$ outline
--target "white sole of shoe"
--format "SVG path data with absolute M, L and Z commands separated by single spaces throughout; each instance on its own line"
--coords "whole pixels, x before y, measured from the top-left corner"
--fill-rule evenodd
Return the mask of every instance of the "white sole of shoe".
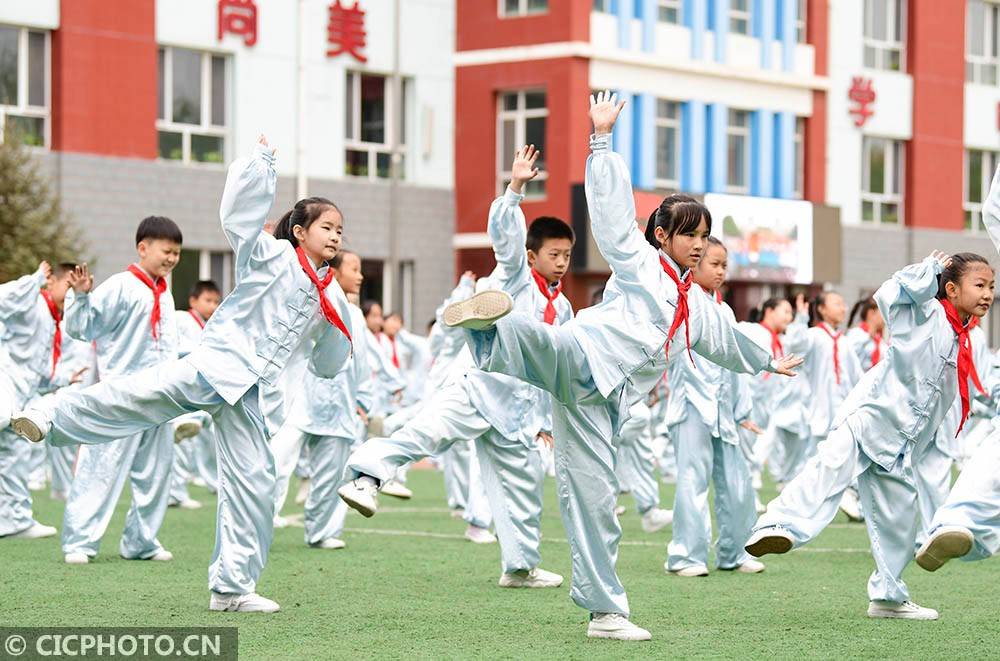
M 783 554 L 788 552 L 792 549 L 793 543 L 791 539 L 782 535 L 767 535 L 746 546 L 745 550 L 751 555 L 758 558 L 769 554 Z
M 512 298 L 504 292 L 496 291 L 483 291 L 466 300 L 451 304 L 445 310 L 443 316 L 445 325 L 449 327 L 463 326 L 474 329 L 485 329 L 507 314 L 512 310 L 513 304 Z
M 32 442 L 38 443 L 42 441 L 44 436 L 41 429 L 31 420 L 25 417 L 16 417 L 11 419 L 10 425 L 16 434 Z
M 866 615 L 870 618 L 877 619 L 898 619 L 922 621 L 934 621 L 938 619 L 938 616 L 927 616 L 915 613 L 901 612 L 879 609 L 869 609 Z
M 367 518 L 372 518 L 377 511 L 366 503 L 362 503 L 353 497 L 354 488 L 349 484 L 340 488 L 337 493 L 340 497 L 347 505 Z
M 640 635 L 623 632 L 611 631 L 594 631 L 588 630 L 587 638 L 610 639 L 631 642 L 643 642 L 651 640 L 651 635 Z
M 967 530 L 957 530 L 953 529 L 941 531 L 931 537 L 919 550 L 916 556 L 916 561 L 919 566 L 929 572 L 933 572 L 939 569 L 950 560 L 964 556 L 971 551 L 974 540 L 973 535 Z

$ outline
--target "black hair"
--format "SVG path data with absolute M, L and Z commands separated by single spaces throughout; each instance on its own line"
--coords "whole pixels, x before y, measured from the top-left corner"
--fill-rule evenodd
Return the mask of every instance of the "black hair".
M 852 308 L 849 314 L 847 328 L 853 327 L 856 316 L 862 324 L 871 310 L 877 309 L 877 305 L 873 298 L 869 297 L 858 300 Z
M 349 250 L 340 250 L 329 262 L 331 267 L 338 270 L 341 266 L 344 258 L 348 254 L 357 256 L 357 253 Z
M 758 323 L 762 321 L 763 317 L 763 310 L 760 308 L 752 308 L 749 312 L 747 321 L 750 323 Z
M 714 236 L 709 235 L 707 238 L 707 241 L 710 247 L 713 246 L 717 246 L 723 248 L 728 254 L 728 250 L 725 245 L 721 240 Z
M 361 307 L 364 317 L 368 317 L 372 310 L 375 305 L 381 306 L 380 302 L 370 299 L 363 302 Z
M 181 231 L 175 222 L 168 218 L 161 216 L 148 216 L 141 221 L 136 232 L 136 245 L 145 240 L 164 240 L 173 242 L 179 244 L 183 244 L 183 236 Z
M 297 225 L 307 229 L 326 211 L 331 208 L 340 213 L 340 209 L 329 199 L 322 197 L 310 197 L 299 200 L 290 211 L 286 212 L 275 226 L 273 235 L 277 239 L 285 240 L 291 243 L 293 247 L 298 247 L 298 242 L 292 231 L 293 227 Z
M 671 238 L 675 235 L 689 233 L 697 229 L 702 219 L 706 222 L 708 231 L 711 232 L 712 222 L 710 211 L 704 205 L 688 195 L 682 194 L 673 194 L 664 198 L 659 207 L 650 214 L 645 231 L 645 236 L 648 242 L 657 249 L 661 247 L 655 236 L 655 229 L 660 226 L 666 234 L 667 238 Z
M 968 270 L 972 264 L 982 263 L 993 270 L 991 265 L 983 256 L 973 253 L 965 252 L 967 253 L 958 253 L 951 256 L 951 262 L 938 277 L 939 286 L 937 296 L 938 299 L 947 299 L 946 284 L 953 282 L 957 284 Z
M 429 334 L 430 332 L 436 324 L 437 322 L 436 318 L 433 318 L 428 321 L 426 328 Z
M 591 306 L 595 306 L 603 302 L 603 299 L 605 290 L 605 286 L 603 285 L 593 292 L 591 296 Z
M 55 278 L 61 278 L 70 272 L 75 270 L 77 268 L 77 264 L 68 262 L 61 262 L 51 269 Z
M 215 282 L 210 280 L 198 280 L 192 287 L 189 293 L 189 298 L 198 298 L 203 292 L 210 292 L 218 294 L 221 296 L 221 290 Z
M 565 222 L 559 218 L 548 216 L 542 216 L 535 219 L 527 229 L 526 249 L 537 253 L 542 247 L 545 241 L 551 239 L 568 239 L 571 243 L 575 243 L 575 234 L 572 228 Z
M 759 308 L 755 308 L 751 310 L 748 319 L 750 323 L 755 323 L 762 322 L 767 311 L 775 309 L 783 303 L 791 303 L 788 299 L 780 297 L 771 297 L 763 302 Z
M 392 312 L 384 316 L 384 318 L 386 321 L 392 318 L 398 318 L 401 324 L 403 323 L 403 319 L 401 314 L 397 312 Z
M 830 291 L 822 291 L 810 301 L 809 310 L 809 325 L 814 326 L 824 321 L 819 311 L 819 306 L 825 306 L 828 298 L 831 294 L 835 294 L 838 292 Z

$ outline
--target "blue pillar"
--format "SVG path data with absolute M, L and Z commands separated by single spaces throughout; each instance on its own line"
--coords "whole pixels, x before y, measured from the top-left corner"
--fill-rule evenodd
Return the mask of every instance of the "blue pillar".
M 793 113 L 787 112 L 775 113 L 774 124 L 774 197 L 789 199 L 793 197 L 795 180 L 794 155 L 794 137 L 796 117 Z
M 778 0 L 754 0 L 752 16 L 752 33 L 759 40 L 761 48 L 761 68 L 768 69 L 772 68 L 772 50 L 777 24 L 776 9 Z
M 719 103 L 708 104 L 707 113 L 707 161 L 706 192 L 725 192 L 727 184 L 727 158 L 728 152 L 727 137 L 728 107 Z
M 615 125 L 612 141 L 613 150 L 621 156 L 632 174 L 633 182 L 635 178 L 635 173 L 633 147 L 634 143 L 634 101 L 632 93 L 617 90 L 618 100 L 624 100 L 626 104 Z
M 682 15 L 685 25 L 689 28 L 691 35 L 691 58 L 695 60 L 704 59 L 704 35 L 708 25 L 708 2 L 713 0 L 685 0 L 682 9 Z
M 762 197 L 773 197 L 775 180 L 774 171 L 775 150 L 774 139 L 775 120 L 773 111 L 759 110 L 752 113 L 751 118 L 751 158 L 750 189 L 751 195 Z
M 636 188 L 651 189 L 655 186 L 656 143 L 655 126 L 656 98 L 651 94 L 644 93 L 634 95 L 633 153 L 635 162 L 633 178 Z
M 706 177 L 707 171 L 706 160 L 707 150 L 706 105 L 700 101 L 692 100 L 682 104 L 680 184 L 682 190 L 693 193 L 701 193 L 706 191 Z
M 628 51 L 631 47 L 631 30 L 632 22 L 635 16 L 635 0 L 618 0 L 617 8 L 618 26 L 618 47 Z
M 717 62 L 725 62 L 727 50 L 727 41 L 729 30 L 729 26 L 730 0 L 708 0 L 711 4 L 711 9 L 710 13 L 711 21 L 710 27 L 714 32 L 714 57 Z
M 797 42 L 796 27 L 797 13 L 798 9 L 796 0 L 776 0 L 779 4 L 777 16 L 777 34 L 781 43 L 782 55 L 782 69 L 791 72 L 794 68 L 794 58 Z
M 642 6 L 642 50 L 645 52 L 654 52 L 656 45 L 655 35 L 658 16 L 658 6 L 656 0 L 634 0 Z

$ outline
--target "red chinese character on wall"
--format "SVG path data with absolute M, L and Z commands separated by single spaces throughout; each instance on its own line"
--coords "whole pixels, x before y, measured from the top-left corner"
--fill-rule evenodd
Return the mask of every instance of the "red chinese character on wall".
M 851 87 L 848 94 L 848 99 L 856 105 L 848 110 L 854 118 L 855 127 L 862 127 L 875 112 L 870 106 L 876 101 L 876 94 L 873 88 L 873 80 L 860 77 L 853 77 Z
M 257 8 L 253 0 L 218 0 L 218 40 L 222 41 L 224 34 L 228 32 L 242 37 L 246 46 L 251 47 L 257 42 Z
M 327 57 L 335 57 L 344 53 L 348 53 L 361 63 L 367 63 L 367 57 L 360 51 L 366 47 L 366 35 L 364 23 L 365 12 L 358 5 L 356 0 L 352 7 L 343 6 L 340 0 L 336 0 L 329 7 L 328 40 L 331 47 L 327 50 Z

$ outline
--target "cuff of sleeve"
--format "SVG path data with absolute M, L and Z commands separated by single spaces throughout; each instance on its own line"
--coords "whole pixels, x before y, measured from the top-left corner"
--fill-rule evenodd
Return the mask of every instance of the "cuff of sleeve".
M 254 158 L 259 158 L 272 167 L 276 159 L 273 148 L 265 146 L 259 143 L 257 143 L 254 148 Z
M 590 148 L 592 153 L 596 153 L 610 151 L 611 147 L 611 133 L 606 134 L 592 134 L 590 137 Z
M 765 371 L 773 373 L 777 373 L 777 360 L 773 360 L 766 366 Z
M 804 313 L 796 313 L 795 322 L 801 323 L 808 324 L 809 320 L 809 315 Z
M 944 268 L 940 261 L 929 256 L 925 259 L 930 261 L 933 269 L 934 273 L 939 275 L 943 272 Z
M 505 191 L 504 198 L 504 202 L 510 206 L 514 206 L 519 205 L 524 198 L 524 194 L 517 193 L 513 191 L 509 185 L 508 186 Z
M 35 279 L 35 283 L 40 287 L 44 286 L 47 281 L 45 274 L 39 269 L 34 275 Z

